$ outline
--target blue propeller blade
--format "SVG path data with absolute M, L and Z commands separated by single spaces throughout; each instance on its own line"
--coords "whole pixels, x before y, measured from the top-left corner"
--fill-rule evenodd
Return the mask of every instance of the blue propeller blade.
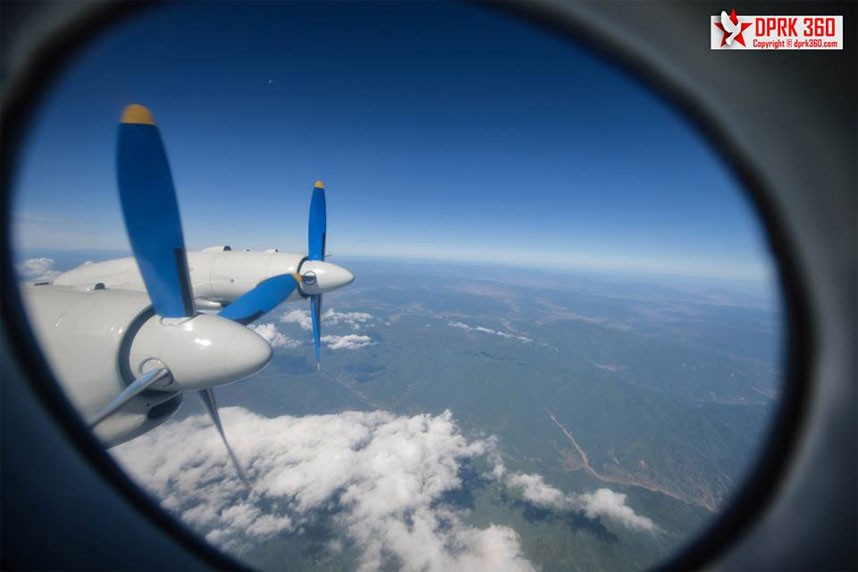
M 225 434 L 219 415 L 214 393 L 212 389 L 208 388 L 197 392 L 201 399 L 213 422 L 221 437 L 240 479 L 247 488 L 251 490 L 251 485 L 247 476 L 243 469 L 241 464 L 230 446 Z
M 314 187 L 310 205 L 308 228 L 308 259 L 324 261 L 326 252 L 326 201 L 323 181 L 317 180 Z M 317 370 L 320 366 L 320 327 L 322 298 L 320 294 L 310 296 L 314 344 Z
M 237 322 L 246 325 L 254 321 L 271 310 L 285 300 L 298 286 L 299 275 L 285 274 L 272 277 L 260 282 L 257 286 L 234 301 L 217 315 Z
M 320 369 L 320 337 L 322 294 L 310 296 L 314 346 L 317 369 Z
M 168 161 L 158 129 L 149 110 L 141 105 L 130 105 L 124 109 L 119 130 L 117 149 L 117 173 L 121 204 L 132 249 L 156 313 L 164 317 L 183 317 L 194 315 L 193 300 L 178 207 Z
M 325 257 L 326 227 L 326 206 L 325 191 L 323 182 L 319 180 L 315 183 L 310 205 L 308 231 L 308 259 L 314 260 L 324 261 Z

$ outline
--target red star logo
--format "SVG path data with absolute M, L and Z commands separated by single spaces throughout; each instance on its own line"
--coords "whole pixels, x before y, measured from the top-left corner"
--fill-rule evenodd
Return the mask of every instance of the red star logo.
M 743 32 L 753 24 L 749 23 L 742 23 L 740 30 L 733 39 L 744 47 L 746 46 L 743 36 Z M 720 47 L 724 47 L 728 38 L 732 32 L 728 32 L 720 22 L 716 22 L 714 25 L 723 32 L 723 34 Z M 739 21 L 735 9 L 732 9 L 729 17 L 734 26 L 740 26 Z

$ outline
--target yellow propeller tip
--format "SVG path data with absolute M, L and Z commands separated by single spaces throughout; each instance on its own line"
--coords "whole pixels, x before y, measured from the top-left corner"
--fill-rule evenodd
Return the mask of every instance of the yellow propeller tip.
M 137 104 L 132 104 L 125 107 L 121 118 L 121 122 L 127 124 L 138 124 L 155 125 L 154 119 L 149 109 L 144 106 Z
M 324 184 L 322 180 L 317 180 L 314 185 L 314 188 L 320 189 L 324 189 Z

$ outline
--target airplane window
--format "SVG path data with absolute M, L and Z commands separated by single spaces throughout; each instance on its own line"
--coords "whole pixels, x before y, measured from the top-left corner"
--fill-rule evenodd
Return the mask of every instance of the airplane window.
M 168 512 L 215 547 L 258 568 L 523 570 L 642 569 L 658 565 L 704 533 L 741 489 L 767 441 L 784 390 L 786 322 L 777 268 L 762 224 L 737 178 L 698 131 L 657 95 L 593 51 L 484 7 L 453 3 L 272 3 L 182 3 L 145 11 L 94 40 L 63 74 L 39 110 L 17 170 L 12 216 L 13 251 L 29 322 L 60 387 L 123 469 Z

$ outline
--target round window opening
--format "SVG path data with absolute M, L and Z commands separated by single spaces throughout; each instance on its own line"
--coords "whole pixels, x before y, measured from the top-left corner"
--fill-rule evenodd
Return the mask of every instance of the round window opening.
M 62 390 L 128 475 L 167 511 L 214 546 L 250 566 L 265 569 L 577 570 L 649 568 L 665 561 L 702 534 L 738 493 L 767 440 L 783 389 L 786 322 L 780 285 L 762 224 L 738 181 L 699 133 L 663 100 L 593 53 L 530 25 L 480 7 L 455 3 L 216 3 L 177 4 L 145 11 L 95 39 L 68 67 L 38 111 L 19 162 L 12 206 L 13 252 L 31 328 Z

